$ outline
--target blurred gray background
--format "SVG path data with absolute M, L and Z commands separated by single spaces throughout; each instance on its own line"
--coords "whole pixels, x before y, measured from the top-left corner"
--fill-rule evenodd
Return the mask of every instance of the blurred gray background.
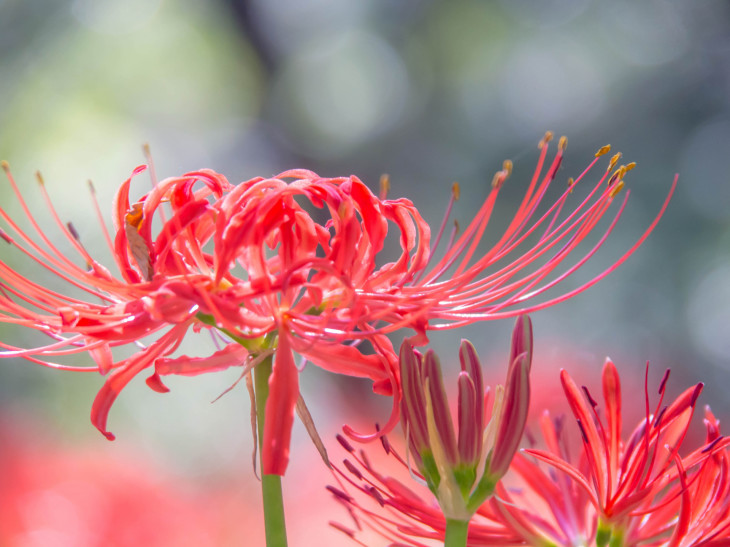
M 567 158 L 556 185 L 579 173 L 600 146 L 610 143 L 638 166 L 626 179 L 632 194 L 625 216 L 606 246 L 585 270 L 564 286 L 568 290 L 603 270 L 638 238 L 655 216 L 677 172 L 681 182 L 667 213 L 642 249 L 604 282 L 561 306 L 535 314 L 537 367 L 585 368 L 594 380 L 606 354 L 631 378 L 651 359 L 653 379 L 672 366 L 675 390 L 700 380 L 708 383 L 703 399 L 722 417 L 730 414 L 730 229 L 730 5 L 725 1 L 614 0 L 468 1 L 185 0 L 75 1 L 0 0 L 0 157 L 8 160 L 31 201 L 35 196 L 33 173 L 41 169 L 57 208 L 77 226 L 88 247 L 104 250 L 89 205 L 85 180 L 94 180 L 104 212 L 110 211 L 113 191 L 143 159 L 141 143 L 150 143 L 160 178 L 207 166 L 225 174 L 233 182 L 303 166 L 325 176 L 356 174 L 374 189 L 382 172 L 391 174 L 391 196 L 412 198 L 428 222 L 438 226 L 454 180 L 460 182 L 463 194 L 454 214 L 463 224 L 474 215 L 503 159 L 513 158 L 516 167 L 500 202 L 498 219 L 505 224 L 530 179 L 537 156 L 536 143 L 547 129 L 569 136 Z M 248 404 L 244 389 L 238 389 L 213 405 L 207 404 L 238 377 L 233 371 L 215 376 L 169 380 L 172 393 L 162 396 L 148 390 L 140 378 L 126 389 L 111 412 L 110 425 L 121 443 L 139 443 L 185 475 L 249 474 Z M 30 411 L 61 437 L 106 443 L 88 422 L 88 411 L 101 377 L 59 373 L 24 362 L 0 362 L 0 402 Z M 315 402 L 312 411 L 326 436 L 363 410 L 347 395 L 355 391 L 370 399 L 368 383 L 337 379 L 311 367 L 302 376 L 304 396 Z M 483 324 L 433 338 L 445 362 L 453 362 L 459 337 L 471 337 L 487 361 L 505 356 L 511 321 Z M 293 447 L 317 465 L 301 427 Z M 6 184 L 0 190 L 3 208 L 18 212 Z M 21 332 L 2 326 L 3 339 L 23 340 Z M 373 412 L 382 422 L 388 405 L 375 399 Z M 310 525 L 326 531 L 326 516 Z M 494 363 L 494 377 L 504 374 L 502 362 Z M 294 461 L 292 473 L 307 473 Z M 33 208 L 42 217 L 42 203 Z

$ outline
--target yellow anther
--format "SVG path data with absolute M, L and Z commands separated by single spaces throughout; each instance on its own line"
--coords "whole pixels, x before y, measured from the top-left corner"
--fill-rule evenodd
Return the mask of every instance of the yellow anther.
M 617 181 L 622 180 L 626 172 L 626 166 L 622 165 L 609 177 L 608 183 L 609 187 Z
M 564 151 L 566 149 L 568 140 L 566 136 L 561 136 L 559 140 L 559 142 L 558 146 L 560 151 Z
M 503 170 L 505 173 L 505 178 L 510 176 L 512 172 L 513 167 L 513 163 L 511 160 L 507 159 L 503 161 Z
M 460 199 L 460 186 L 458 182 L 454 182 L 452 185 L 452 196 L 455 201 Z
M 125 222 L 139 232 L 142 223 L 144 219 L 143 204 L 139 202 L 132 204 L 132 208 L 128 210 L 125 216 Z
M 612 145 L 608 144 L 603 146 L 595 153 L 595 157 L 600 157 L 604 155 L 610 151 L 611 150 L 611 146 Z
M 391 187 L 390 184 L 390 178 L 388 174 L 382 174 L 379 181 L 380 187 L 380 199 L 385 199 Z
M 569 189 L 569 193 L 572 193 L 575 182 L 573 177 L 569 177 L 571 178 L 568 178 L 567 182 Z
M 505 160 L 503 163 L 503 169 L 497 172 L 494 176 L 492 182 L 492 188 L 499 188 L 510 175 L 511 174 L 513 165 L 511 160 Z
M 614 186 L 609 193 L 609 197 L 611 198 L 615 198 L 617 194 L 621 191 L 624 186 L 624 182 L 623 180 L 619 180 Z
M 611 171 L 615 166 L 621 157 L 623 155 L 619 152 L 612 156 L 612 157 L 607 168 L 607 171 Z
M 497 172 L 496 172 L 492 180 L 492 187 L 495 188 L 500 188 L 502 184 L 506 178 L 504 171 L 499 171 Z
M 9 163 L 5 160 L 1 160 L 3 161 L 0 161 L 0 165 L 5 172 L 8 173 L 9 173 L 10 169 Z
M 627 172 L 635 168 L 636 166 L 636 162 L 631 162 L 625 166 L 625 171 Z
M 224 278 L 223 280 L 222 278 L 218 285 L 215 289 L 220 290 L 226 290 L 234 286 L 233 285 L 230 281 L 229 281 Z
M 41 173 L 39 172 L 41 171 L 37 171 L 35 174 L 37 180 L 40 185 L 44 185 L 45 183 Z
M 454 220 L 454 226 L 455 232 L 457 235 L 460 231 L 460 225 L 457 219 Z
M 547 131 L 544 136 L 540 141 L 538 144 L 538 148 L 541 149 L 548 143 L 553 139 L 553 132 L 551 131 Z

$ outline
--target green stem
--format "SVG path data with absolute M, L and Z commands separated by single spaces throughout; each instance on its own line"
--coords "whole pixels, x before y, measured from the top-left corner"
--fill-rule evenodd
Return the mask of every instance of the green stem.
M 609 542 L 609 547 L 624 547 L 624 535 L 622 529 L 616 529 L 613 533 Z
M 612 524 L 601 519 L 599 519 L 596 535 L 596 543 L 597 547 L 624 547 L 624 527 L 619 524 Z
M 264 512 L 266 543 L 267 547 L 287 547 L 287 541 L 284 510 L 281 485 L 281 475 L 262 474 L 262 489 Z M 265 410 L 269 392 L 268 381 L 272 371 L 273 357 L 268 357 L 254 368 L 254 379 L 256 399 L 257 422 L 261 468 L 263 469 L 263 443 Z
M 444 547 L 464 547 L 467 545 L 467 541 L 469 521 L 466 521 L 447 519 L 446 524 L 445 538 Z

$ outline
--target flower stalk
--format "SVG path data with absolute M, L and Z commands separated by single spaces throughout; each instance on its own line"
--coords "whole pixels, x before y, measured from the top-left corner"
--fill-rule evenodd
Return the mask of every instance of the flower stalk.
M 447 518 L 445 536 L 444 547 L 463 547 L 467 545 L 469 521 L 456 520 Z

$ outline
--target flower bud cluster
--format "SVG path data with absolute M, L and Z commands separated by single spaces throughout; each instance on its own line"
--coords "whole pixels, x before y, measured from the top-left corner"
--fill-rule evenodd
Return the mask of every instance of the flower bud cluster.
M 480 361 L 473 345 L 467 341 L 462 342 L 459 353 L 461 368 L 457 382 L 458 390 L 456 429 L 450 412 L 439 359 L 431 349 L 424 356 L 415 351 L 407 341 L 400 348 L 400 365 L 403 395 L 401 406 L 403 426 L 407 435 L 409 453 L 430 489 L 438 500 L 447 519 L 468 520 L 482 503 L 492 494 L 497 482 L 507 471 L 523 433 L 527 417 L 530 389 L 529 380 L 532 352 L 532 331 L 529 317 L 523 316 L 518 319 L 513 334 L 506 386 L 498 386 L 490 420 L 485 419 L 486 397 Z

